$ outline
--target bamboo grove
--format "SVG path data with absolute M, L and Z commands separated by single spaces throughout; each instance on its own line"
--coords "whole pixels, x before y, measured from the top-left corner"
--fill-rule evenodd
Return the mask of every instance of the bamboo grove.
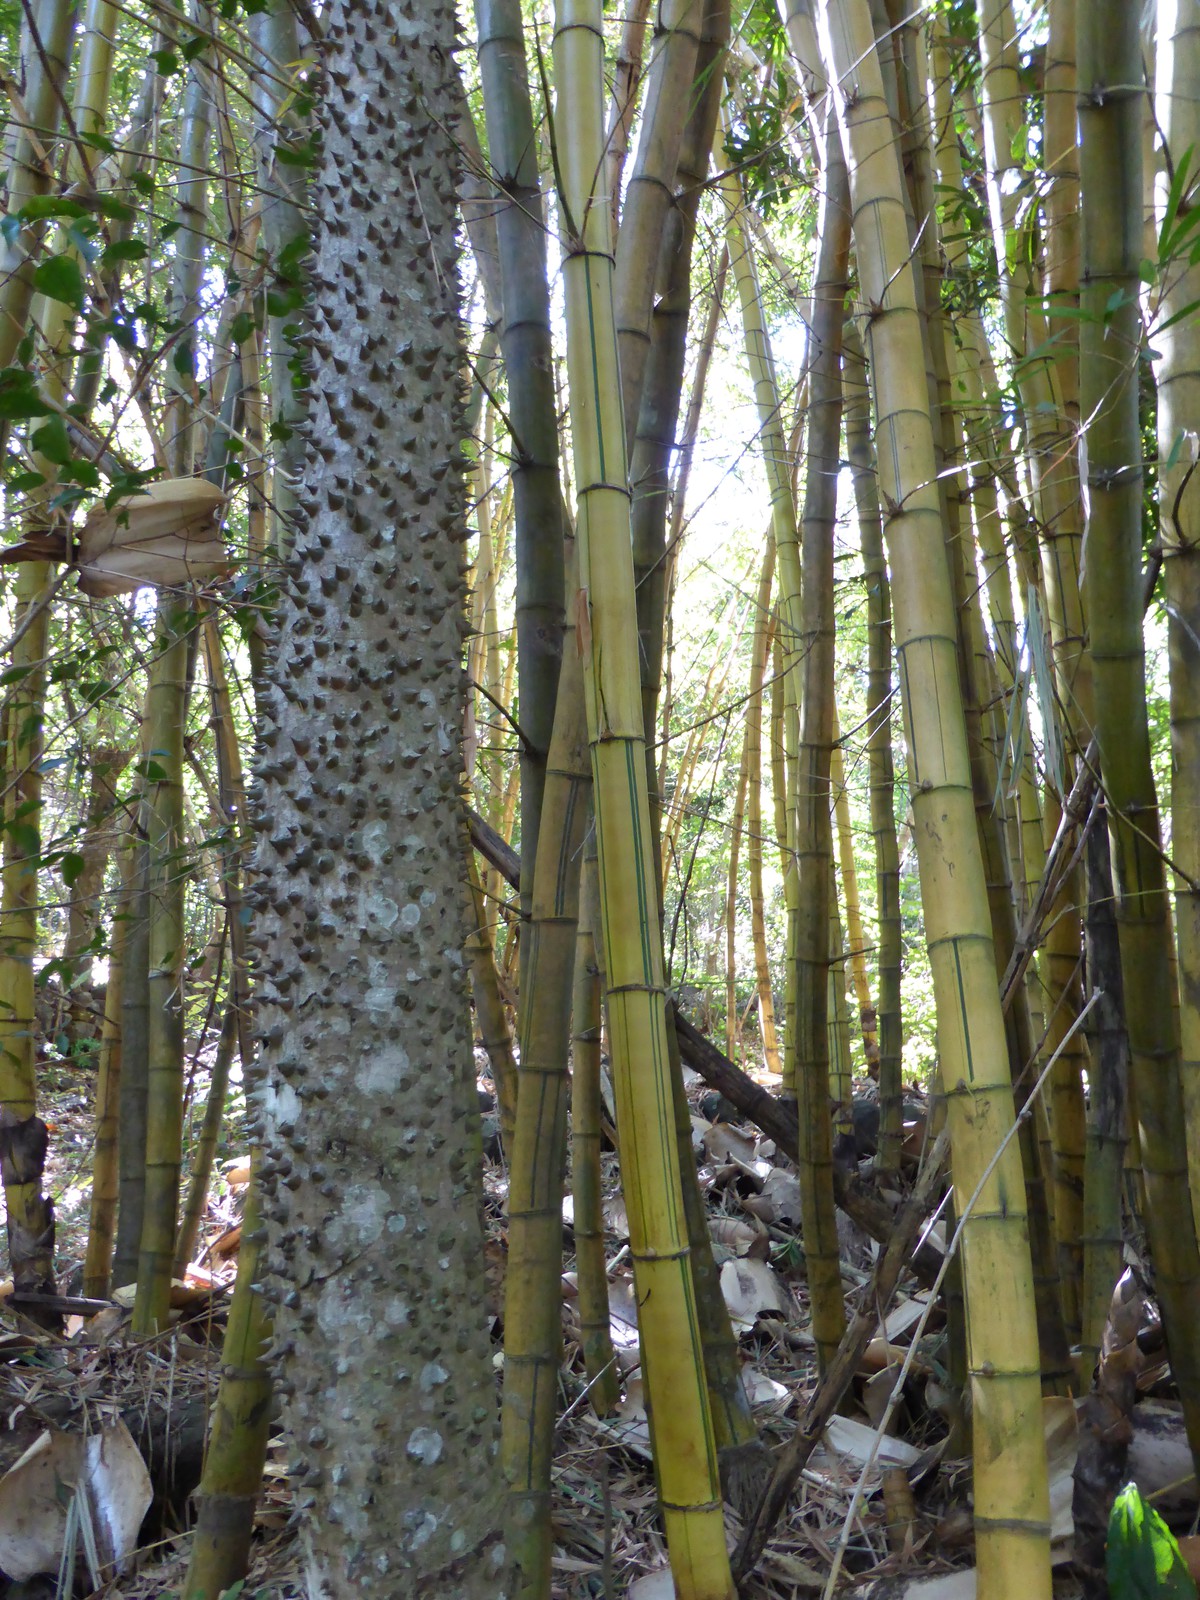
M 4 5 L 5 186 L 0 238 L 0 433 L 4 448 L 0 1124 L 12 1312 L 61 1333 L 64 1263 L 91 1302 L 131 1290 L 130 1339 L 164 1338 L 222 1154 L 248 1146 L 252 1169 L 185 1592 L 208 1600 L 244 1577 L 269 1433 L 285 1430 L 315 1594 L 551 1596 L 567 1192 L 587 1406 L 611 1415 L 626 1375 L 611 1345 L 601 1150 L 617 1150 L 662 1530 L 679 1597 L 729 1600 L 784 1514 L 807 1434 L 773 1455 L 747 1398 L 698 1176 L 684 1067 L 724 1090 L 796 1160 L 817 1414 L 828 1419 L 878 1318 L 844 1280 L 839 1212 L 878 1242 L 877 1289 L 906 1270 L 945 1282 L 949 1453 L 969 1460 L 979 1595 L 1051 1594 L 1043 1396 L 1089 1395 L 1123 1267 L 1135 1258 L 1156 1301 L 1193 1460 L 1200 1460 L 1200 21 L 1184 0 L 762 0 L 474 1 L 474 11 L 407 0 L 22 0 Z M 484 1323 L 477 1070 L 494 1084 L 507 1269 L 499 1360 Z M 86 1084 L 93 1112 L 76 1245 L 56 1223 L 48 1084 L 65 1070 Z M 853 1160 L 856 1083 L 878 1106 L 871 1167 Z M 909 1089 L 929 1096 L 920 1173 L 903 1147 Z M 920 1231 L 937 1207 L 948 1252 Z

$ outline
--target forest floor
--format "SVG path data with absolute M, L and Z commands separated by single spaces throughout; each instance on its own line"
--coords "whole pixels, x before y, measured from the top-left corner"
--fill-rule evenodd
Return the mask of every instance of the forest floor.
M 944 1327 L 942 1313 L 906 1278 L 829 1432 L 813 1456 L 753 1578 L 742 1587 L 743 1600 L 798 1600 L 823 1594 L 836 1559 L 839 1593 L 855 1591 L 917 1596 L 912 1580 L 942 1577 L 935 1600 L 972 1600 L 974 1590 L 967 1466 L 946 1456 Z M 88 1318 L 70 1317 L 61 1340 L 8 1313 L 0 1322 L 0 1414 L 7 1414 L 8 1439 L 0 1431 L 0 1472 L 46 1427 L 81 1430 L 122 1419 L 171 1482 L 169 1495 L 156 1498 L 132 1571 L 96 1592 L 132 1600 L 170 1596 L 182 1586 L 188 1554 L 188 1497 L 200 1473 L 205 1421 L 218 1376 L 224 1309 L 234 1273 L 246 1144 L 236 1113 L 225 1131 L 196 1261 L 176 1293 L 181 1319 L 171 1334 L 143 1346 L 128 1339 L 128 1310 L 117 1306 Z M 570 1200 L 564 1208 L 562 1417 L 556 1442 L 554 1600 L 669 1600 L 673 1593 L 656 1512 L 648 1427 L 639 1371 L 635 1297 L 614 1153 L 604 1157 L 612 1336 L 625 1394 L 615 1415 L 599 1419 L 590 1410 L 575 1307 Z M 694 1142 L 722 1288 L 738 1338 L 744 1378 L 764 1443 L 773 1447 L 789 1438 L 817 1379 L 801 1253 L 797 1245 L 798 1191 L 790 1162 L 689 1073 Z M 92 1076 L 67 1062 L 48 1062 L 43 1072 L 52 1133 L 49 1184 L 56 1203 L 60 1288 L 76 1294 L 88 1224 Z M 304 1593 L 282 1437 L 272 1440 L 246 1596 L 288 1600 Z M 497 1352 L 501 1350 L 507 1177 L 502 1159 L 487 1159 L 485 1174 L 489 1310 Z M 1047 1402 L 1047 1439 L 1054 1483 L 1056 1535 L 1068 1535 L 1075 1423 L 1072 1401 Z M 869 1282 L 875 1247 L 839 1214 L 845 1284 L 851 1294 Z M 875 1440 L 902 1362 L 914 1341 L 909 1375 L 881 1440 Z M 6 1589 L 0 1574 L 0 1596 L 53 1600 L 54 1580 Z M 202 1107 L 211 1052 L 200 1052 L 193 1067 L 195 1116 Z M 1064 1567 L 1055 1591 L 1064 1600 L 1080 1591 Z M 726 1507 L 731 1541 L 741 1532 L 735 1510 Z M 5 1486 L 0 1481 L 0 1549 Z

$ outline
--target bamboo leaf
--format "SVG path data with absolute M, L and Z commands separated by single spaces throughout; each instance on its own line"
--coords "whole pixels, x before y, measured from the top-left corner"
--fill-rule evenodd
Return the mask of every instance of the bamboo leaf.
M 12 367 L 0 371 L 0 418 L 11 420 L 21 420 L 48 414 L 52 409 L 40 396 L 32 373 L 26 367 Z
M 59 466 L 66 466 L 72 459 L 72 449 L 65 425 L 61 417 L 53 414 L 44 424 L 34 431 L 31 440 L 34 449 L 41 453 L 48 461 Z
M 82 271 L 78 262 L 73 255 L 58 255 L 49 257 L 38 265 L 33 276 L 34 288 L 48 297 L 66 304 L 76 310 L 81 309 L 84 296 L 84 283 Z
M 1188 1600 L 1196 1600 L 1197 1588 L 1189 1573 L 1174 1537 L 1155 1509 L 1144 1501 L 1135 1483 L 1130 1482 L 1117 1497 L 1110 1516 L 1107 1545 L 1107 1575 L 1113 1600 Z

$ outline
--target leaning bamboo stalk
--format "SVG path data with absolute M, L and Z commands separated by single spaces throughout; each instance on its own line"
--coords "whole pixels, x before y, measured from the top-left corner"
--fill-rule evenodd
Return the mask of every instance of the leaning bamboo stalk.
M 304 376 L 298 340 L 303 318 L 290 305 L 304 278 L 299 264 L 309 232 L 304 210 L 307 169 L 289 164 L 286 158 L 308 133 L 293 82 L 303 55 L 295 9 L 277 0 L 249 15 L 247 25 L 254 52 L 249 90 L 254 110 L 253 142 L 256 159 L 262 243 L 279 296 L 268 309 L 266 340 L 271 378 L 270 404 L 275 446 L 273 453 L 266 546 L 281 553 L 287 541 L 303 459 Z
M 763 684 L 773 630 L 770 605 L 775 563 L 774 535 L 768 533 L 755 609 L 747 706 L 747 853 L 751 923 L 760 1029 L 765 1064 L 772 1075 L 781 1076 L 781 1062 L 776 1030 L 772 980 L 767 943 L 763 874 L 762 755 Z
M 1200 888 L 1200 715 L 1200 649 L 1193 629 L 1200 610 L 1200 490 L 1189 448 L 1200 413 L 1200 326 L 1189 311 L 1200 298 L 1200 264 L 1192 264 L 1180 235 L 1200 198 L 1200 24 L 1193 12 L 1159 5 L 1157 116 L 1175 178 L 1176 195 L 1161 175 L 1158 183 L 1165 263 L 1161 316 L 1169 325 L 1156 334 L 1158 395 L 1159 492 L 1168 606 L 1172 748 L 1172 855 L 1177 866 L 1174 903 L 1181 1000 L 1181 1076 L 1190 1155 L 1193 1208 L 1200 1228 Z
M 147 829 L 149 853 L 149 991 L 146 1190 L 133 1327 L 144 1336 L 167 1326 L 182 1152 L 184 892 L 183 745 L 189 674 L 188 622 L 182 595 L 166 590 L 159 595 L 155 652 L 147 698 Z M 207 226 L 207 155 L 212 97 L 197 65 L 193 63 L 185 96 L 177 195 L 182 224 L 177 234 L 172 308 L 180 323 L 193 330 L 198 329 Z M 173 477 L 189 477 L 194 467 L 194 408 L 195 354 L 190 341 L 183 346 L 188 360 L 177 359 L 172 370 L 174 392 L 165 427 L 168 461 Z
M 132 814 L 119 853 L 119 885 L 109 941 L 108 971 L 95 1100 L 96 1126 L 88 1236 L 83 1271 L 83 1293 L 90 1297 L 106 1297 L 110 1290 L 118 1195 L 119 1110 L 122 1050 L 121 1022 L 127 931 L 133 904 L 133 883 L 136 864 L 135 810 Z
M 42 1192 L 48 1130 L 37 1114 L 34 961 L 37 935 L 38 877 L 41 849 L 42 764 L 48 632 L 47 589 L 50 568 L 46 562 L 23 563 L 15 587 L 16 640 L 10 670 L 13 676 L 2 723 L 6 731 L 3 860 L 0 869 L 0 1131 L 3 1135 L 0 1163 L 4 1190 L 9 1258 L 15 1291 L 26 1295 L 54 1291 L 54 1230 L 52 1205 Z
M 839 1136 L 852 1136 L 853 1065 L 850 1040 L 851 1034 L 848 1006 L 845 941 L 837 893 L 836 873 L 831 871 L 829 945 L 830 957 L 827 1028 L 829 1060 L 829 1097 L 834 1119 L 834 1132 Z
M 634 169 L 628 183 L 616 244 L 614 298 L 627 446 L 631 459 L 651 338 L 651 317 L 666 226 L 674 197 L 677 167 L 691 98 L 696 92 L 695 78 L 702 20 L 707 0 L 665 0 L 656 8 L 655 31 Z
M 44 0 L 26 10 L 22 32 L 22 73 L 24 90 L 19 103 L 5 201 L 6 217 L 17 220 L 15 231 L 5 230 L 0 256 L 0 368 L 11 367 L 18 345 L 27 334 L 34 291 L 33 279 L 36 257 L 36 242 L 45 225 L 26 221 L 22 214 L 27 204 L 48 192 L 54 180 L 53 150 L 62 112 L 74 25 L 74 9 L 62 0 Z
M 583 658 L 594 797 L 610 1036 L 623 1170 L 659 1495 L 677 1591 L 684 1600 L 732 1600 L 733 1590 L 723 1532 L 711 1415 L 697 1334 L 676 1137 L 671 1113 L 666 1008 L 645 758 L 625 454 L 613 305 L 609 205 L 595 187 L 603 152 L 602 101 L 603 31 L 599 0 L 561 0 L 556 9 L 554 51 L 559 109 L 570 105 L 571 117 L 558 116 L 560 202 L 567 247 L 564 278 L 582 596 L 576 618 Z
M 193 1258 L 206 1203 L 223 1121 L 233 1055 L 237 1045 L 237 1006 L 232 1000 L 227 1003 L 217 1043 L 200 1130 L 192 1146 L 191 1175 L 176 1237 L 173 1275 L 181 1280 Z
M 899 892 L 899 847 L 896 827 L 892 741 L 892 639 L 890 587 L 884 553 L 878 482 L 870 428 L 870 397 L 866 364 L 856 320 L 847 319 L 843 381 L 846 390 L 845 428 L 867 592 L 867 737 L 869 804 L 874 849 L 878 935 L 878 1075 L 880 1106 L 879 1162 L 882 1170 L 893 1171 L 899 1167 L 903 1139 L 901 978 L 902 932 Z
M 614 1409 L 621 1395 L 611 1335 L 601 1171 L 602 1113 L 601 988 L 596 956 L 595 928 L 597 920 L 595 873 L 585 871 L 581 891 L 572 1005 L 571 1161 L 580 1335 L 589 1385 L 589 1402 L 594 1413 L 602 1417 Z
M 1171 967 L 1169 914 L 1147 719 L 1141 592 L 1142 473 L 1138 386 L 1141 327 L 1138 298 L 1142 219 L 1141 167 L 1142 63 L 1137 13 L 1107 0 L 1082 8 L 1078 30 L 1081 150 L 1083 318 L 1080 345 L 1080 400 L 1086 427 L 1086 478 L 1090 504 L 1086 588 L 1091 635 L 1096 724 L 1108 808 L 1133 1089 L 1147 1204 L 1144 1218 L 1155 1263 L 1159 1304 L 1193 1455 L 1200 1464 L 1200 1332 L 1193 1312 L 1200 1296 L 1200 1252 L 1187 1184 L 1188 1158 Z
M 723 297 L 728 262 L 722 255 L 696 351 L 692 389 L 681 433 L 679 419 L 692 300 L 692 259 L 699 205 L 708 166 L 720 95 L 721 60 L 729 39 L 729 0 L 703 0 L 698 47 L 693 54 L 695 79 L 689 90 L 690 111 L 683 125 L 673 180 L 676 190 L 671 211 L 661 232 L 656 271 L 661 290 L 649 318 L 647 360 L 638 396 L 630 471 L 633 498 L 631 511 L 645 731 L 652 820 L 657 838 L 661 832 L 662 777 L 666 770 L 668 740 L 664 737 L 660 758 L 655 758 L 655 726 L 662 687 L 664 642 L 686 499 L 688 475 Z M 679 458 L 673 494 L 671 488 L 671 463 L 677 449 Z M 670 719 L 664 706 L 664 733 L 669 734 Z
M 877 1015 L 871 996 L 866 957 L 866 947 L 854 846 L 854 834 L 850 810 L 850 800 L 839 726 L 835 707 L 831 772 L 837 833 L 838 857 L 845 908 L 846 936 L 849 942 L 848 960 L 856 999 L 867 1067 L 872 1076 L 878 1071 Z
M 271 1400 L 273 1383 L 267 1348 L 271 1335 L 271 1319 L 261 1289 L 264 1230 L 260 1213 L 259 1148 L 252 1152 L 237 1271 L 221 1353 L 221 1377 L 214 1403 L 201 1480 L 196 1493 L 197 1518 L 183 1593 L 190 1600 L 218 1600 L 246 1578 L 255 1513 L 272 1422 Z
M 531 895 L 546 757 L 553 731 L 564 617 L 563 515 L 546 256 L 546 235 L 527 71 L 522 10 L 519 0 L 476 0 L 477 44 L 492 176 L 497 192 L 496 232 L 499 246 L 504 317 L 501 340 L 508 390 L 508 413 L 512 438 L 518 688 L 523 737 L 520 756 L 522 883 Z
M 964 1225 L 964 1270 L 969 1304 L 978 1310 L 968 1327 L 974 1408 L 976 1552 L 980 1600 L 1013 1594 L 1049 1597 L 1048 1494 L 1041 1421 L 1039 1360 L 1019 1154 L 1006 1140 L 1015 1116 L 994 966 L 986 888 L 976 830 L 968 749 L 957 676 L 955 611 L 944 552 L 931 415 L 924 384 L 925 361 L 900 170 L 895 151 L 876 132 L 888 110 L 866 0 L 822 0 L 822 50 L 831 72 L 850 175 L 853 228 L 871 357 L 881 498 L 887 514 L 896 636 L 912 783 L 912 805 L 954 1161 L 954 1188 L 962 1210 L 975 1201 Z M 988 1314 L 1003 1300 L 1005 1315 Z
M 634 0 L 626 12 L 614 72 L 606 144 L 606 179 L 611 205 L 613 236 L 617 235 L 623 174 L 642 79 L 646 39 L 649 26 L 649 0 Z
M 561 1342 L 562 1196 L 567 1143 L 568 1057 L 580 892 L 580 861 L 589 810 L 590 779 L 582 665 L 573 626 L 566 633 L 554 731 L 548 753 L 530 917 L 524 932 L 520 1049 L 515 1130 L 510 1155 L 503 1393 L 500 1458 L 508 1490 L 507 1539 L 521 1575 L 521 1594 L 549 1600 L 552 1556 L 551 1484 Z M 578 588 L 574 553 L 567 559 L 572 588 Z
M 1079 914 L 1066 900 L 1051 922 L 1043 962 L 1048 1030 L 1043 1048 L 1045 1058 L 1057 1056 L 1051 1084 L 1055 1224 L 1064 1314 L 1069 1332 L 1077 1332 L 1077 1291 L 1081 1262 L 1084 1120 L 1082 1074 L 1087 1062 L 1084 1032 L 1070 1029 L 1077 1011 L 1073 981 L 1081 947 Z M 997 499 L 998 446 L 980 378 L 987 343 L 981 317 L 972 307 L 958 318 L 961 341 L 956 380 L 965 399 L 964 416 L 971 481 L 971 505 L 986 578 L 996 648 L 995 657 L 1007 694 L 1014 693 L 1018 642 L 1008 558 L 1004 544 Z M 1068 747 L 1074 749 L 1080 708 L 1070 703 L 1070 686 L 1081 669 L 1066 633 L 1079 625 L 1077 568 L 1073 566 L 1075 508 L 1068 494 L 1061 514 L 1042 530 L 1042 573 L 1060 693 L 1068 696 L 1059 703 Z M 952 71 L 944 28 L 935 29 L 933 78 L 939 176 L 944 192 L 959 192 L 963 179 L 949 86 Z M 1040 877 L 1045 848 L 1029 832 L 1036 817 L 1030 745 L 1027 741 L 1019 777 L 1026 898 L 1033 873 Z M 973 298 L 973 275 L 962 229 L 950 228 L 946 246 L 949 263 L 967 306 Z M 1052 483 L 1067 485 L 1062 458 L 1072 473 L 1071 452 L 1060 439 L 1059 451 L 1048 459 L 1042 474 L 1046 498 L 1058 493 Z M 1043 826 L 1045 838 L 1052 838 L 1057 824 L 1057 791 L 1049 784 Z M 1052 119 L 1048 92 L 1046 128 L 1062 143 L 1067 136 Z M 1064 319 L 1056 338 L 1074 337 L 1074 324 Z M 1061 121 L 1062 89 L 1055 87 L 1055 110 Z M 1065 150 L 1056 147 L 1055 165 L 1067 159 Z M 1072 216 L 1057 219 L 1070 231 Z M 1065 582 L 1071 594 L 1059 596 Z M 1074 155 L 1072 120 L 1070 159 Z
M 740 1056 L 740 1037 L 737 988 L 737 934 L 739 895 L 739 870 L 741 863 L 741 846 L 745 827 L 749 766 L 749 726 L 743 732 L 732 814 L 729 826 L 728 855 L 724 917 L 725 955 L 725 1025 L 726 1055 L 735 1061 Z
M 802 615 L 803 691 L 797 770 L 794 848 L 799 882 L 793 953 L 796 988 L 794 1059 L 800 1133 L 799 1183 L 813 1332 L 821 1370 L 833 1359 L 846 1326 L 833 1191 L 830 1101 L 829 998 L 831 971 L 830 926 L 837 909 L 831 902 L 834 868 L 830 774 L 834 723 L 834 532 L 842 407 L 841 352 L 848 270 L 850 222 L 847 177 L 835 120 L 828 114 L 813 316 L 810 332 L 809 416 L 801 559 L 804 572 Z
M 1016 890 L 996 800 L 1002 791 L 987 734 L 988 706 L 996 701 L 994 666 L 979 611 L 976 580 L 967 560 L 968 543 L 963 538 L 961 454 L 952 397 L 934 199 L 921 33 L 906 22 L 896 36 L 899 101 L 911 136 L 906 142 L 910 191 L 919 233 L 918 249 L 923 271 L 926 349 L 940 493 L 944 508 L 947 559 L 959 617 L 959 667 L 981 852 L 986 876 L 997 969 L 1004 970 L 1016 936 Z M 1019 1137 L 1027 1191 L 1027 1207 L 1044 1386 L 1065 1391 L 1072 1379 L 1060 1301 L 1052 1215 L 1049 1204 L 1049 1131 L 1043 1110 L 1040 1115 L 1047 1158 L 1044 1171 L 1034 1120 L 1022 1119 Z M 1033 1002 L 1040 999 L 1031 972 L 1025 985 L 1009 1002 L 1006 1016 L 1011 1071 L 1019 1108 L 1024 1106 L 1027 1090 L 1023 1088 L 1042 1027 Z M 1023 791 L 1031 806 L 1031 866 L 1040 880 L 1042 839 L 1035 791 L 1030 783 Z M 896 11 L 911 11 L 904 0 L 898 0 Z
M 1124 998 L 1107 826 L 1102 812 L 1091 824 L 1086 841 L 1088 899 L 1085 938 L 1089 983 L 1096 1001 L 1089 1056 L 1090 1099 L 1081 1216 L 1082 1269 L 1080 1295 L 1081 1352 L 1079 1373 L 1091 1376 L 1100 1357 L 1113 1289 L 1121 1273 L 1124 1244 L 1123 1213 L 1124 1170 L 1131 1118 L 1129 1040 L 1124 1017 Z
M 472 922 L 465 941 L 470 967 L 472 998 L 482 1045 L 489 1063 L 498 1106 L 502 1144 L 506 1151 L 511 1150 L 516 1117 L 517 1075 L 512 1036 L 498 978 L 489 899 L 485 897 L 473 851 L 468 851 L 469 888 L 473 913 Z

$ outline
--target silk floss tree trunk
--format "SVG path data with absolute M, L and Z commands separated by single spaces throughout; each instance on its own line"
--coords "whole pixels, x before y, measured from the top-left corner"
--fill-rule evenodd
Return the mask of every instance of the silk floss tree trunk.
M 461 871 L 462 548 L 466 535 L 460 390 L 464 356 L 457 305 L 454 8 L 397 0 L 388 6 L 333 4 L 324 12 L 326 92 L 315 204 L 312 446 L 262 695 L 257 793 L 261 1064 L 256 1087 L 263 1142 L 263 1205 L 268 1227 L 267 1289 L 278 1302 L 275 1345 L 308 1555 L 310 1593 L 336 1598 L 452 1594 L 491 1600 L 510 1592 L 500 1538 L 493 1369 L 481 1296 L 480 1139 L 462 949 L 467 923 Z

